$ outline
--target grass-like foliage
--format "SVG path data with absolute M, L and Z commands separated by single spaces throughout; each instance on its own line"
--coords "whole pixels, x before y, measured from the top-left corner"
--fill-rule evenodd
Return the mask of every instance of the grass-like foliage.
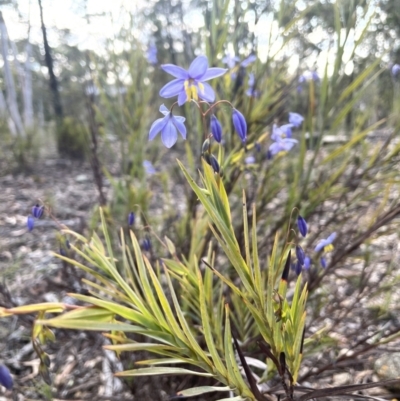
M 367 3 L 357 6 L 356 2 L 309 2 L 304 8 L 283 0 L 263 8 L 246 3 L 256 22 L 269 15 L 274 15 L 262 61 L 256 54 L 255 39 L 236 6 L 232 8 L 229 1 L 199 2 L 204 11 L 204 26 L 196 36 L 181 34 L 205 53 L 195 57 L 188 52 L 165 54 L 162 38 L 173 48 L 173 37 L 155 37 L 158 46 L 149 47 L 147 63 L 138 42 L 128 31 L 121 31 L 120 41 L 132 41 L 132 51 L 117 55 L 112 45 L 105 64 L 100 60 L 92 73 L 100 87 L 97 101 L 92 95 L 90 141 L 102 147 L 94 170 L 101 195 L 103 171 L 114 189 L 111 200 L 104 199 L 93 219 L 92 232 L 82 235 L 62 227 L 63 248 L 57 258 L 83 272 L 86 294 L 70 294 L 77 303 L 47 303 L 0 309 L 0 317 L 32 313 L 37 315 L 32 332 L 32 341 L 41 361 L 40 369 L 46 381 L 50 380 L 45 343 L 56 338 L 51 328 L 100 331 L 111 341 L 104 347 L 122 357 L 136 352 L 141 359 L 115 375 L 121 377 L 155 375 L 196 375 L 204 378 L 204 386 L 184 389 L 177 396 L 188 397 L 214 392 L 229 393 L 231 400 L 298 400 L 344 395 L 373 387 L 375 383 L 315 389 L 301 386 L 303 381 L 399 339 L 398 327 L 384 328 L 373 320 L 373 312 L 382 320 L 392 313 L 394 289 L 399 280 L 393 257 L 384 266 L 372 249 L 376 240 L 395 233 L 400 206 L 397 194 L 400 146 L 394 135 L 398 131 L 399 77 L 382 65 L 386 53 L 376 51 L 369 61 L 357 57 L 359 47 L 373 45 L 368 31 L 375 15 Z M 321 51 L 327 45 L 327 54 L 320 70 L 302 68 L 295 74 L 289 75 L 288 49 L 298 48 L 301 62 L 310 49 Z M 101 167 L 99 160 L 109 146 L 105 132 L 111 131 L 118 142 L 121 179 Z M 312 47 L 305 34 L 315 18 L 324 23 L 327 38 Z M 393 99 L 384 98 L 389 106 L 384 115 L 373 114 L 381 99 L 373 89 L 391 82 Z M 338 352 L 338 339 L 355 310 L 362 316 L 346 328 L 348 351 Z M 50 214 L 46 205 L 36 205 L 28 219 L 28 230 L 34 229 L 36 219 Z M 66 124 L 65 140 L 86 129 Z M 113 70 L 116 86 L 109 90 L 107 65 Z M 121 219 L 128 217 L 128 225 L 118 231 Z M 157 69 L 157 50 L 165 62 Z M 318 352 L 323 363 L 314 362 Z M 357 40 L 349 39 L 357 32 Z

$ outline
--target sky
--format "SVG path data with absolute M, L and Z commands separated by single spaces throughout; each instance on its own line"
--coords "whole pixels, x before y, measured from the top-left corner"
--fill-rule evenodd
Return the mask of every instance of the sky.
M 82 2 L 75 0 L 42 0 L 45 24 L 50 28 L 55 26 L 59 29 L 70 29 L 72 33 L 72 39 L 82 48 L 90 48 L 96 50 L 101 50 L 104 39 L 110 37 L 117 33 L 127 14 L 122 11 L 127 10 L 134 11 L 144 2 L 133 0 L 87 0 L 87 10 L 83 9 Z M 31 41 L 41 43 L 42 39 L 40 28 L 40 14 L 37 0 L 18 0 L 18 12 L 11 6 L 2 6 L 1 8 L 11 40 L 18 40 L 26 37 L 28 29 L 28 23 L 30 20 L 31 28 Z M 49 41 L 51 46 L 57 45 L 57 35 L 49 29 Z M 90 23 L 83 17 L 86 13 L 90 15 L 95 15 L 97 18 L 91 18 Z

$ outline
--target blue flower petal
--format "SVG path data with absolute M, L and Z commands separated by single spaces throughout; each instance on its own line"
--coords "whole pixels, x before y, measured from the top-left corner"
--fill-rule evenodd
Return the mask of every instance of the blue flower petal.
M 334 232 L 326 239 L 327 245 L 332 244 L 332 243 L 336 238 L 337 235 L 336 232 Z
M 245 68 L 249 66 L 252 63 L 257 60 L 257 56 L 255 55 L 251 55 L 249 56 L 240 63 L 241 66 Z
M 307 271 L 309 269 L 311 265 L 311 261 L 310 257 L 306 256 L 304 260 L 304 267 Z
M 188 98 L 185 90 L 184 89 L 179 93 L 178 98 L 178 105 L 181 106 L 188 100 Z
M 171 148 L 176 142 L 178 137 L 177 134 L 177 130 L 173 122 L 173 118 L 168 118 L 168 121 L 161 133 L 161 138 L 163 143 L 167 148 Z
M 198 94 L 200 98 L 208 102 L 214 102 L 215 98 L 215 93 L 213 89 L 209 84 L 204 82 L 203 84 L 202 82 L 203 88 L 205 90 L 198 89 Z
M 161 97 L 168 98 L 176 96 L 184 89 L 184 80 L 182 79 L 176 79 L 168 83 L 160 90 L 159 94 Z
M 153 140 L 158 133 L 163 130 L 165 126 L 168 122 L 169 118 L 167 115 L 166 117 L 158 119 L 155 121 L 153 123 L 150 129 L 149 134 L 149 140 Z
M 282 146 L 281 148 L 280 142 L 275 142 L 271 144 L 269 148 L 269 153 L 271 156 L 275 156 L 277 154 L 282 151 Z
M 286 138 L 291 138 L 292 136 L 292 128 L 294 127 L 293 124 L 285 124 L 281 126 L 280 127 L 280 128 L 283 132 L 285 134 Z
M 196 57 L 191 64 L 188 71 L 188 75 L 192 78 L 195 79 L 199 79 L 203 77 L 203 76 L 206 72 L 208 68 L 208 60 L 206 56 L 202 55 L 197 57 Z
M 185 138 L 186 140 L 186 128 L 183 122 L 185 121 L 185 118 L 181 116 L 173 116 L 172 119 L 173 123 L 176 128 L 180 133 L 184 140 Z
M 298 127 L 301 125 L 304 120 L 304 117 L 297 113 L 291 112 L 289 112 L 289 123 L 293 124 L 293 126 L 297 128 Z
M 317 245 L 314 250 L 315 252 L 319 252 L 327 245 L 329 244 L 327 243 L 326 239 L 323 240 L 321 240 Z
M 229 70 L 225 69 L 212 67 L 214 68 L 209 68 L 206 72 L 201 78 L 201 81 L 206 81 L 223 75 Z
M 281 145 L 285 151 L 290 151 L 293 147 L 294 145 L 298 143 L 299 142 L 295 139 L 289 138 L 285 138 L 280 142 L 281 144 Z
M 284 137 L 284 132 L 275 124 L 274 123 L 272 130 L 271 138 L 272 140 L 277 142 L 281 141 L 282 137 Z
M 170 113 L 169 109 L 163 104 L 162 104 L 159 109 L 159 110 L 162 114 L 166 115 Z
M 182 79 L 184 80 L 189 79 L 189 75 L 187 71 L 184 69 L 182 67 L 171 64 L 165 64 L 161 66 L 162 69 L 176 78 Z

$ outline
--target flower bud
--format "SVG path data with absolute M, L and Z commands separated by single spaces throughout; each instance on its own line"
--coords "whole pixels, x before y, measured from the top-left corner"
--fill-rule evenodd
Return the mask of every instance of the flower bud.
M 215 116 L 216 115 L 212 115 L 210 121 L 210 126 L 211 132 L 215 140 L 219 143 L 221 143 L 222 137 L 222 127 L 219 121 Z
M 34 218 L 32 216 L 28 216 L 27 221 L 27 223 L 28 231 L 32 231 L 34 227 Z
M 43 214 L 44 210 L 44 206 L 43 205 L 41 206 L 38 204 L 36 204 L 36 205 L 32 207 L 32 214 L 34 218 L 40 219 Z
M 134 212 L 130 212 L 128 216 L 128 224 L 129 226 L 133 226 L 133 225 L 135 221 L 135 216 Z
M 304 260 L 304 267 L 307 271 L 309 269 L 311 265 L 311 261 L 310 257 L 306 256 Z
M 151 243 L 150 239 L 146 237 L 146 238 L 143 239 L 142 243 L 142 247 L 144 250 L 145 251 L 150 251 L 152 246 Z
M 321 257 L 320 260 L 321 266 L 325 269 L 327 265 L 327 263 L 325 257 Z
M 308 231 L 308 227 L 306 222 L 304 218 L 300 215 L 299 215 L 297 219 L 297 222 L 298 228 L 300 232 L 303 237 L 306 237 Z
M 218 162 L 214 155 L 211 154 L 210 159 L 211 165 L 215 173 L 219 173 L 220 171 L 220 167 Z
M 204 160 L 208 163 L 207 164 L 211 165 L 211 160 L 210 153 L 206 152 L 204 154 L 203 152 L 203 156 Z
M 203 154 L 209 152 L 210 146 L 210 140 L 208 137 L 203 143 L 202 148 L 202 152 Z
M 245 119 L 242 113 L 240 113 L 237 109 L 233 109 L 232 115 L 232 119 L 234 127 L 237 132 L 243 143 L 246 141 L 247 135 L 247 124 Z
M 295 265 L 295 268 L 294 269 L 296 274 L 299 275 L 301 274 L 302 270 L 302 265 L 298 259 Z
M 304 265 L 305 255 L 304 251 L 298 244 L 296 247 L 296 254 L 298 261 L 302 264 L 300 265 Z
M 4 365 L 0 365 L 0 385 L 4 386 L 7 390 L 11 390 L 13 386 L 13 380 L 10 373 L 9 369 Z

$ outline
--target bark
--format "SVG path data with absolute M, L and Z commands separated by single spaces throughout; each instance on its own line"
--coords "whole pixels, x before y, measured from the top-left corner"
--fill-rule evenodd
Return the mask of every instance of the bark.
M 48 69 L 49 77 L 50 88 L 53 98 L 54 113 L 59 123 L 62 121 L 63 115 L 63 110 L 60 97 L 57 79 L 54 72 L 53 63 L 53 59 L 51 53 L 51 49 L 48 42 L 46 28 L 44 22 L 42 2 L 38 0 L 40 11 L 41 26 L 43 37 L 44 46 L 45 54 L 45 62 Z
M 2 14 L 0 11 L 0 23 L 1 45 L 1 50 L 4 63 L 4 75 L 6 91 L 6 102 L 13 124 L 15 128 L 15 131 L 18 136 L 25 136 L 25 132 L 20 114 L 18 109 L 17 96 L 14 81 L 11 70 L 8 58 L 8 35 L 4 19 Z
M 29 39 L 29 34 L 30 28 L 28 31 L 28 36 L 26 46 L 26 60 L 24 68 L 24 75 L 25 77 L 23 90 L 24 106 L 24 122 L 26 128 L 33 128 L 34 122 L 33 102 L 32 79 L 31 61 L 30 60 L 32 52 L 32 48 Z

